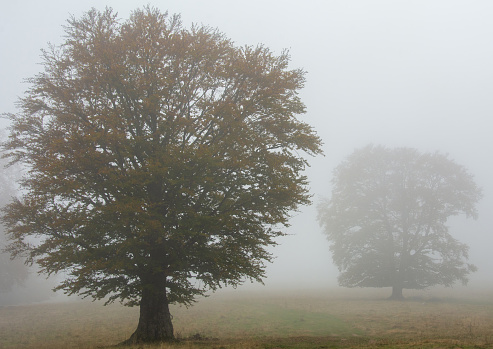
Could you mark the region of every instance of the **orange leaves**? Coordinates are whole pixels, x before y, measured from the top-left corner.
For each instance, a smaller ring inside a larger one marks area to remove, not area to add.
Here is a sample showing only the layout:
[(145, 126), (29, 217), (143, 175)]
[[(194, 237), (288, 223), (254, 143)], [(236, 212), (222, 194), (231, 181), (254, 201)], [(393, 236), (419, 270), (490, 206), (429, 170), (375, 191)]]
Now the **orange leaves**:
[[(304, 82), (304, 71), (288, 69), (289, 55), (285, 52), (277, 56), (263, 46), (238, 48), (218, 30), (200, 26), (184, 29), (177, 16), (171, 17), (147, 6), (133, 13), (129, 20), (120, 22), (110, 9), (103, 12), (91, 11), (80, 19), (70, 19), (65, 44), (45, 54), (45, 72), (32, 80), (33, 86), (22, 105), (24, 111), (14, 116), (13, 139), (9, 146), (13, 153), (22, 153), (31, 170), (24, 184), (24, 202), (11, 206), (10, 227), (19, 236), (43, 235), (47, 242), (32, 253), (43, 257), (45, 271), (71, 270), (73, 278), (62, 284), (68, 292), (83, 292), (100, 298), (113, 292), (134, 302), (140, 290), (142, 279), (158, 271), (167, 274), (170, 298), (189, 302), (194, 295), (224, 283), (238, 284), (244, 279), (260, 280), (264, 273), (263, 262), (271, 258), (265, 247), (275, 244), (274, 238), (282, 234), (271, 227), (287, 224), (290, 211), (309, 201), (303, 170), (307, 163), (300, 153), (319, 154), (321, 141), (311, 127), (297, 118), (306, 109), (297, 94)], [(192, 275), (206, 284), (196, 289), (187, 279)]]

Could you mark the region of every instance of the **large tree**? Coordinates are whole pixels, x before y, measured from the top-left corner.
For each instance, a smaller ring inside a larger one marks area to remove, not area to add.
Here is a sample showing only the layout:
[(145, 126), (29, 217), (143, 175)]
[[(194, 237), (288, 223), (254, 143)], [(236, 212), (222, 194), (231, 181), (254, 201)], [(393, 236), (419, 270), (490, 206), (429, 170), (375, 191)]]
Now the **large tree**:
[(288, 69), (289, 57), (286, 52), (276, 56), (265, 47), (238, 47), (216, 30), (202, 26), (183, 28), (178, 17), (147, 7), (133, 12), (128, 20), (122, 22), (111, 9), (89, 11), (80, 18), (71, 18), (66, 27), (66, 39), (62, 45), (51, 47), (43, 53), (44, 71), (30, 80), (32, 86), (20, 103), (20, 112), (10, 116), (12, 123), (10, 139), (6, 146), (13, 160), (23, 162), (29, 171), (22, 184), (23, 196), (9, 205), (4, 218), (12, 239), (11, 249), (14, 254), (28, 252), (28, 261), (36, 261), (47, 274), (64, 271), (68, 277), (57, 287), (69, 294), (78, 294), (140, 306), (139, 324), (128, 342), (172, 340), (174, 336), (169, 307), (171, 303), (190, 304), (197, 295), (224, 285), (237, 285), (248, 279), (259, 281), (264, 277), (265, 265), (272, 257), (267, 247), (275, 244), (288, 220), (290, 212), (310, 200), (304, 171), (308, 161), (299, 154), (315, 155), (321, 152), (321, 141), (310, 126), (297, 119), (306, 110), (297, 93), (304, 83), (304, 71)]
[(481, 196), (481, 192), (466, 169), (440, 153), (422, 153), (410, 148), (389, 148), (371, 145), (355, 151), (334, 170), (332, 197), (319, 205), (319, 220), (331, 244), (332, 257), (340, 272), (339, 284), (346, 287), (392, 287), (392, 298), (399, 299), (403, 297), (402, 289), (422, 289), (435, 285), (451, 286), (456, 281), (467, 283), (467, 275), (477, 267), (467, 263), (468, 247), (454, 238), (449, 232), (447, 224), (449, 217), (462, 214), (476, 218), (475, 205)]

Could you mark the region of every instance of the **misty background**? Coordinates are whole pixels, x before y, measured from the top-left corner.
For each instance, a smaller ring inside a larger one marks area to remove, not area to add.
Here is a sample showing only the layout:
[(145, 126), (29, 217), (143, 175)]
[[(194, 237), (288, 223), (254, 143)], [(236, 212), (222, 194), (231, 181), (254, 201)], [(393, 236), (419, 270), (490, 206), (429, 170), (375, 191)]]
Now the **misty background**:
[[(307, 71), (307, 83), (300, 96), (307, 106), (307, 113), (300, 117), (313, 126), (324, 142), (325, 157), (308, 158), (311, 165), (307, 173), (314, 204), (294, 213), (288, 233), (272, 251), (277, 258), (268, 267), (264, 286), (246, 284), (247, 288), (284, 289), (324, 288), (337, 286), (337, 268), (332, 264), (329, 245), (316, 220), (316, 206), (323, 198), (330, 197), (332, 170), (355, 149), (371, 143), (392, 147), (403, 146), (416, 148), (421, 151), (448, 153), (450, 158), (463, 165), (473, 174), (484, 195), (478, 206), (479, 216), (477, 221), (460, 217), (450, 220), (451, 235), (470, 246), (470, 261), (480, 269), (470, 277), (469, 287), (493, 289), (493, 161), (492, 157), (493, 145), (493, 2), (486, 0), (455, 1), (451, 0), (358, 0), (307, 0), (303, 1), (255, 0), (240, 3), (226, 0), (106, 1), (19, 0), (4, 2), (0, 14), (0, 112), (15, 112), (15, 102), (30, 85), (22, 81), (41, 71), (40, 49), (63, 42), (63, 26), (71, 15), (79, 17), (92, 7), (102, 11), (107, 5), (117, 11), (122, 20), (127, 19), (131, 11), (148, 4), (173, 14), (180, 13), (185, 27), (198, 23), (217, 28), (239, 46), (263, 44), (277, 54), (288, 48), (291, 56), (291, 68), (301, 68)], [(40, 277), (35, 284), (37, 289), (52, 288), (52, 282), (43, 283)], [(458, 284), (455, 292), (462, 292)], [(2, 120), (1, 127), (8, 125)]]

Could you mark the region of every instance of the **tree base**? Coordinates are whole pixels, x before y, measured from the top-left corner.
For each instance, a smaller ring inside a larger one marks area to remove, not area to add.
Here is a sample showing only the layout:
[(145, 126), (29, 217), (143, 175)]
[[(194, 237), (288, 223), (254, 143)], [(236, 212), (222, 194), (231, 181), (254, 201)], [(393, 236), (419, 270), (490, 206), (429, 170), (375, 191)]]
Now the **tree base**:
[(169, 310), (169, 305), (166, 293), (166, 278), (158, 275), (153, 280), (154, 284), (149, 283), (150, 286), (144, 287), (142, 291), (142, 296), (140, 300), (140, 313), (138, 326), (134, 333), (125, 341), (120, 345), (133, 345), (145, 343), (151, 343), (174, 342), (175, 340), (172, 322), (172, 317)]
[(389, 300), (402, 301), (406, 300), (405, 299), (403, 295), (403, 289), (400, 287), (393, 287), (392, 290), (392, 295), (387, 299)]

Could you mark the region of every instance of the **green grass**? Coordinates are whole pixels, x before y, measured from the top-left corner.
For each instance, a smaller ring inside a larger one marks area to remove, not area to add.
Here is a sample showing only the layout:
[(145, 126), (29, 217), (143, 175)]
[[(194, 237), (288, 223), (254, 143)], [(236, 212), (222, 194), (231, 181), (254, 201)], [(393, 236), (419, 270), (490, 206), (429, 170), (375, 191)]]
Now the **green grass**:
[(351, 325), (331, 313), (297, 309), (295, 305), (281, 302), (276, 297), (258, 296), (253, 298), (239, 299), (228, 297), (224, 299), (206, 299), (187, 311), (175, 310), (174, 320), (175, 324), (175, 329), (180, 336), (187, 337), (195, 333), (200, 333), (208, 337), (261, 337), (284, 336), (312, 336), (345, 335), (360, 334), (359, 330), (354, 329)]
[[(192, 308), (173, 306), (171, 310), (176, 335), (183, 340), (176, 344), (162, 344), (134, 347), (135, 349), (192, 348), (216, 349), (225, 348), (442, 348), (493, 348), (493, 301), (486, 299), (458, 299), (452, 298), (430, 299), (419, 297), (403, 302), (385, 301), (383, 294), (343, 292), (273, 293), (241, 292), (221, 292), (208, 298), (202, 299)], [(7, 307), (0, 307), (0, 348), (13, 349), (54, 348), (72, 348), (87, 349), (114, 345), (128, 338), (136, 327), (138, 316), (138, 308), (126, 308), (116, 304), (105, 307), (100, 303), (85, 302), (81, 302)]]

